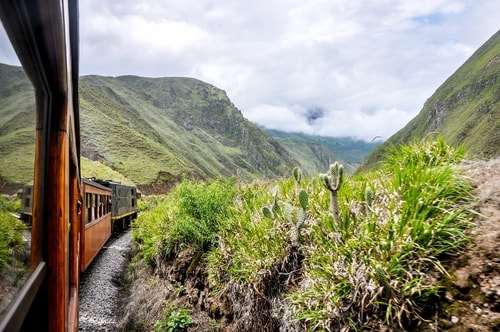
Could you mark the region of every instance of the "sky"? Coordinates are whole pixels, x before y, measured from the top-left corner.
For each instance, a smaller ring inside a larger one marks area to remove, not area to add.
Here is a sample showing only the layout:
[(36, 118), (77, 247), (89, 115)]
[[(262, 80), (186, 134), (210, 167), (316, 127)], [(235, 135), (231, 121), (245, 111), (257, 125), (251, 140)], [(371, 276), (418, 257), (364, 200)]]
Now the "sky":
[[(403, 127), (421, 110), (427, 98), (485, 42), (500, 29), (500, 1), (496, 0), (263, 0), (183, 0), (80, 0), (80, 75), (94, 74), (108, 76), (133, 75), (149, 77), (194, 77), (224, 90), (233, 103), (247, 119), (267, 128), (335, 137), (346, 136), (369, 141), (376, 136), (386, 139)], [(0, 28), (0, 63), (17, 64), (3, 32)]]

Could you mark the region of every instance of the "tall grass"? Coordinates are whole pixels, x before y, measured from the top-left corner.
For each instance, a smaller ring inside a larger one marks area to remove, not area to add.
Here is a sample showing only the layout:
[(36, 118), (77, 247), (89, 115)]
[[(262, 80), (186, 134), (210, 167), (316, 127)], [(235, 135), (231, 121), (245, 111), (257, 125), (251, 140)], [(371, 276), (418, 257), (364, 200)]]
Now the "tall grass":
[[(453, 253), (467, 240), (465, 233), (471, 214), (468, 210), (471, 198), (469, 182), (459, 172), (454, 164), (460, 160), (463, 152), (450, 148), (439, 138), (392, 149), (380, 171), (352, 179), (349, 190), (343, 191), (343, 221), (338, 228), (330, 227), (328, 235), (316, 231), (314, 243), (306, 249), (308, 253), (304, 267), (304, 277), (299, 287), (288, 294), (289, 306), (287, 314), (298, 322), (310, 329), (320, 328), (329, 330), (369, 328), (374, 317), (382, 317), (388, 325), (405, 326), (413, 320), (418, 320), (428, 304), (437, 297), (439, 290), (439, 281), (447, 275), (440, 260)], [(373, 200), (367, 200), (366, 191), (373, 193)]]
[(183, 248), (193, 246), (201, 250), (206, 250), (216, 243), (220, 225), (230, 214), (230, 208), (235, 194), (234, 179), (229, 179), (224, 181), (218, 180), (209, 183), (201, 182), (185, 181), (180, 184), (164, 199), (155, 201), (156, 206), (151, 210), (143, 212), (136, 220), (133, 225), (133, 239), (139, 249), (140, 255), (147, 263), (151, 265), (178, 252)]
[(190, 183), (182, 183), (165, 202), (138, 218), (134, 238), (142, 248), (142, 255), (147, 262), (179, 249), (183, 244), (190, 243), (206, 249), (207, 271), (211, 288), (230, 302), (233, 307), (235, 320), (244, 320), (251, 326), (306, 330), (350, 330), (377, 329), (381, 323), (393, 329), (405, 328), (422, 319), (431, 303), (440, 296), (440, 282), (448, 276), (441, 262), (458, 251), (467, 240), (465, 232), (470, 223), (471, 189), (468, 179), (462, 175), (456, 165), (463, 156), (462, 150), (448, 147), (440, 137), (392, 149), (378, 171), (345, 178), (337, 193), (339, 212), (335, 219), (331, 209), (331, 194), (319, 177), (310, 179), (296, 176), (273, 183), (254, 183), (237, 187), (218, 182), (211, 188)]

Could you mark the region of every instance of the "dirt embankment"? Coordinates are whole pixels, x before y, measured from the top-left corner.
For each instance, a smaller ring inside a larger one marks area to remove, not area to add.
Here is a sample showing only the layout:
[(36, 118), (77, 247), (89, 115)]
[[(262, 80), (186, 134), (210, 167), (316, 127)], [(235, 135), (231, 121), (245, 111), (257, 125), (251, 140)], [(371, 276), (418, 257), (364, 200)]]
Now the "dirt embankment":
[(445, 294), (445, 301), (442, 305), (439, 313), (429, 327), (434, 331), (450, 331), (454, 332), (465, 331), (500, 331), (500, 158), (488, 161), (474, 161), (464, 163), (464, 167), (474, 183), (474, 195), (479, 202), (475, 209), (479, 214), (474, 221), (475, 226), (471, 228), (471, 240), (465, 252), (452, 262), (448, 270), (453, 279)]

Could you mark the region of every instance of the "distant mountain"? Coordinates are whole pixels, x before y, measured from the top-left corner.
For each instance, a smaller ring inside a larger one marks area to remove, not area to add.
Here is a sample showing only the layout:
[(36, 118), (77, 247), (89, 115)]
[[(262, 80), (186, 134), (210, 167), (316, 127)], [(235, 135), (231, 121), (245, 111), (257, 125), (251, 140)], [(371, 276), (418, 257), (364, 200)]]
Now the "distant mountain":
[(313, 175), (327, 171), (330, 164), (336, 161), (343, 163), (345, 168), (348, 172), (354, 172), (360, 165), (366, 156), (376, 147), (381, 143), (376, 141), (369, 143), (364, 141), (346, 137), (327, 137), (297, 133), (291, 133), (275, 130), (266, 129), (299, 163), (303, 170), (311, 175)]
[(500, 155), (500, 30), (487, 41), (451, 76), (446, 80), (426, 102), (419, 114), (404, 127), (374, 151), (366, 160), (364, 167), (370, 167), (383, 156), (383, 152), (389, 145), (406, 143), (412, 140), (422, 138), (431, 133), (441, 133), (448, 144), (464, 146), (470, 157), (489, 159)]
[[(239, 110), (231, 103), (225, 92), (209, 84), (190, 78), (144, 78), (132, 76), (116, 77), (86, 76), (81, 78), (79, 90), (80, 95), (81, 145), (82, 157), (97, 161), (120, 173), (145, 190), (163, 190), (184, 177), (207, 178), (234, 176), (245, 179), (280, 177), (289, 172), (297, 163), (289, 154), (272, 136), (244, 118)], [(0, 184), (21, 184), (31, 181), (33, 169), (34, 131), (34, 95), (32, 87), (21, 68), (0, 64)]]
[[(165, 191), (184, 177), (204, 179), (233, 176), (243, 179), (270, 179), (288, 175), (294, 166), (299, 166), (306, 172), (313, 175), (326, 170), (330, 162), (337, 160), (344, 162), (348, 170), (354, 170), (365, 156), (375, 145), (353, 140), (329, 138), (264, 130), (246, 119), (231, 102), (224, 91), (204, 82), (190, 78), (148, 78), (133, 76), (109, 77), (92, 75), (81, 77), (79, 85), (81, 134), (82, 176), (113, 176), (138, 185), (145, 193)], [(20, 67), (0, 65), (0, 187), (13, 184), (18, 186), (31, 181), (33, 169), (34, 131), (34, 93), (31, 85)]]
[(86, 76), (80, 80), (82, 144), (82, 155), (90, 159), (100, 161), (130, 178), (138, 184), (151, 184), (155, 186), (173, 182), (186, 175), (198, 178), (208, 178), (232, 176), (249, 179), (279, 177), (290, 171), (296, 162), (271, 136), (243, 117), (241, 113), (231, 102), (224, 91), (204, 82), (190, 78), (145, 78), (133, 76), (112, 77)]

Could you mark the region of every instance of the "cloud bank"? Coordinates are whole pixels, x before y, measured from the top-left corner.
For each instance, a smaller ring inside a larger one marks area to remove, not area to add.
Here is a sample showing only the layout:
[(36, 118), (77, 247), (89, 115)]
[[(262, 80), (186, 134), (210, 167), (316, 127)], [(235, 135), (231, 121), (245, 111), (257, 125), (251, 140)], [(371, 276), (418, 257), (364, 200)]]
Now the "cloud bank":
[[(401, 128), (418, 113), (427, 98), (481, 45), (499, 29), (498, 18), (500, 2), (495, 0), (391, 0), (373, 1), (331, 0), (216, 1), (212, 0), (163, 1), (143, 0), (80, 0), (81, 73), (115, 76), (131, 74), (150, 77), (185, 76), (198, 78), (225, 90), (233, 102), (248, 119), (268, 128), (332, 136), (349, 136), (369, 140), (378, 135), (387, 138)], [(0, 62), (12, 61), (4, 36), (0, 35)]]

